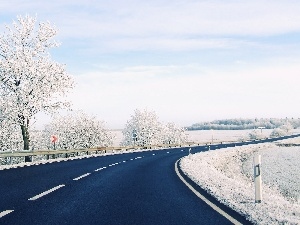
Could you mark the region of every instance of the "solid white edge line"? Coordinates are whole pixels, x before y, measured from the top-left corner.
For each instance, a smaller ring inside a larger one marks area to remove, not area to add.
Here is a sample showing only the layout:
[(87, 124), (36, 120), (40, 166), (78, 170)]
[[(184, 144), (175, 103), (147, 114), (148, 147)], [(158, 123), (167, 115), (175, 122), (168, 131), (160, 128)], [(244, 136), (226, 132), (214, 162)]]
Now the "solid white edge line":
[(66, 186), (63, 184), (61, 185), (59, 185), (44, 192), (43, 192), (40, 194), (28, 199), (29, 200), (37, 200), (37, 199), (42, 197), (60, 188)]
[(76, 181), (87, 176), (91, 174), (92, 173), (87, 173), (85, 174), (73, 179), (75, 181)]
[(178, 161), (180, 160), (177, 160), (175, 164), (175, 170), (177, 175), (186, 186), (198, 197), (212, 208), (220, 214), (226, 218), (231, 222), (234, 224), (238, 225), (242, 225), (241, 223), (232, 217), (217, 206), (210, 201), (205, 197), (202, 195), (196, 190), (183, 178), (179, 172), (178, 167), (177, 169)]
[(10, 213), (14, 211), (15, 210), (6, 210), (0, 213), (0, 218), (1, 218)]

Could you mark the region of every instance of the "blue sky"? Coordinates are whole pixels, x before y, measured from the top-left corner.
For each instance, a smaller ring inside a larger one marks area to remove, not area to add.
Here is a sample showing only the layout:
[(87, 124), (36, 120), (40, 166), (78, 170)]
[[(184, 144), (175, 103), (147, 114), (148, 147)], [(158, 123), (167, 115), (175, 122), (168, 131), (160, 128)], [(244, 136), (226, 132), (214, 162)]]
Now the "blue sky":
[[(107, 122), (109, 128), (122, 128), (134, 110), (146, 108), (155, 111), (163, 122), (172, 121), (184, 126), (202, 121), (227, 118), (282, 117), (299, 117), (299, 104), (297, 99), (300, 94), (299, 82), (300, 64), (300, 1), (259, 0), (247, 1), (230, 0), (226, 1), (216, 0), (176, 0), (172, 1), (162, 0), (143, 1), (139, 0), (50, 0), (10, 0), (0, 4), (0, 32), (4, 32), (4, 24), (10, 24), (19, 15), (37, 15), (38, 22), (48, 20), (60, 30), (57, 39), (63, 45), (51, 51), (53, 59), (67, 65), (67, 69), (75, 78), (77, 85), (68, 98), (72, 101), (74, 109), (81, 109)], [(40, 116), (38, 123), (46, 121), (46, 117)]]

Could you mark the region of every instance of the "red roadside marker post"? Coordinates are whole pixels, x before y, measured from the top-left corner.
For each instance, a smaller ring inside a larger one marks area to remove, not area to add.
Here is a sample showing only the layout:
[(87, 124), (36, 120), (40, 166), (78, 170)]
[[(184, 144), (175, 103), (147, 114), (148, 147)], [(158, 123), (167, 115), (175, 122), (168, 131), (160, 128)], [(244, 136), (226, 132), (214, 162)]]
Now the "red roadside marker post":
[(53, 144), (53, 147), (55, 151), (55, 143), (57, 142), (58, 138), (56, 135), (51, 135), (50, 140)]

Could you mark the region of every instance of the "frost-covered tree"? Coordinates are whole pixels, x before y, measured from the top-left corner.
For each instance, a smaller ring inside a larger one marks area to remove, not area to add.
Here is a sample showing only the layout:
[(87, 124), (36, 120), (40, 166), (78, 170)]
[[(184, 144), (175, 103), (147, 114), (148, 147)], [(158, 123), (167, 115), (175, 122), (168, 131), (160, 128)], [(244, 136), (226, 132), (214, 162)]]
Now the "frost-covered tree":
[(252, 131), (247, 135), (249, 135), (249, 139), (251, 140), (262, 139), (266, 137), (264, 136), (266, 135), (262, 134), (261, 130), (258, 130), (256, 129)]
[(134, 145), (138, 146), (142, 146), (160, 144), (162, 141), (161, 133), (162, 129), (162, 124), (159, 122), (158, 117), (155, 112), (151, 111), (143, 110), (135, 110), (134, 115), (132, 115), (130, 120), (126, 122), (125, 129), (121, 132), (123, 132), (124, 139), (122, 143), (122, 145), (127, 146)]
[(289, 123), (282, 125), (278, 128), (276, 128), (271, 132), (270, 137), (277, 137), (284, 136), (290, 134), (290, 133), (293, 128), (293, 126)]
[(95, 116), (90, 116), (80, 111), (75, 113), (70, 113), (66, 115), (55, 115), (51, 123), (46, 126), (45, 130), (40, 138), (44, 142), (44, 147), (49, 149), (53, 149), (53, 145), (50, 141), (50, 136), (55, 134), (58, 138), (58, 142), (56, 144), (56, 149), (77, 149), (97, 147), (112, 146), (113, 142), (113, 136), (105, 127), (104, 122), (97, 120)]
[(178, 127), (172, 123), (165, 125), (160, 122), (158, 117), (155, 112), (151, 111), (143, 110), (135, 110), (134, 115), (132, 115), (130, 120), (126, 124), (123, 133), (124, 138), (121, 144), (125, 146), (145, 146), (149, 145), (172, 144), (181, 144), (186, 141), (186, 137), (183, 129)]
[(292, 123), (287, 122), (287, 123), (279, 127), (281, 129), (285, 132), (287, 133), (285, 134), (289, 134), (290, 133), (292, 129), (294, 129), (292, 125), (290, 124)]
[(163, 144), (175, 144), (179, 145), (187, 142), (187, 136), (185, 133), (185, 129), (173, 123), (167, 123), (164, 127), (162, 134), (163, 138)]
[(275, 130), (274, 128), (270, 135), (271, 138), (276, 137), (284, 136), (288, 134), (287, 133), (285, 130), (279, 128), (275, 128)]
[(0, 96), (2, 109), (4, 109), (3, 116), (12, 123), (19, 125), (22, 136), (24, 149), (28, 151), (30, 142), (29, 131), (30, 123), (36, 113), (43, 111), (51, 113), (56, 109), (68, 106), (68, 103), (61, 101), (61, 97), (65, 95), (69, 89), (73, 87), (73, 82), (71, 76), (67, 73), (63, 64), (60, 64), (51, 59), (49, 49), (60, 45), (52, 39), (57, 33), (57, 29), (51, 26), (49, 22), (44, 22), (36, 23), (36, 18), (26, 16), (24, 17), (18, 17), (17, 21), (13, 22), (12, 26), (6, 26), (6, 30), (0, 37)]

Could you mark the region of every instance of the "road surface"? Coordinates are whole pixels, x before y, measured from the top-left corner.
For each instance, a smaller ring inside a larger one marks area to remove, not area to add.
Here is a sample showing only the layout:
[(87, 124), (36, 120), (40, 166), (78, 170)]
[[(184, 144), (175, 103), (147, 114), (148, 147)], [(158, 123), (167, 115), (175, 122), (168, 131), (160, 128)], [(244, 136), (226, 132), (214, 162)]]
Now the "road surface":
[[(147, 224), (163, 225), (170, 224), (178, 225), (191, 224), (233, 224), (209, 206), (194, 194), (178, 177), (174, 169), (175, 161), (188, 154), (188, 148), (174, 148), (176, 149), (158, 150), (112, 155), (50, 163), (34, 166), (17, 168), (0, 171), (0, 224), (14, 225), (21, 224), (99, 224), (103, 225), (108, 224), (115, 225), (120, 224), (124, 225)], [(208, 150), (209, 146), (199, 146), (192, 149), (192, 152)], [(212, 145), (209, 149), (216, 149), (222, 147), (229, 147), (229, 145)], [(246, 221), (233, 214), (238, 219), (243, 223)], [(240, 145), (236, 143), (230, 145)]]

